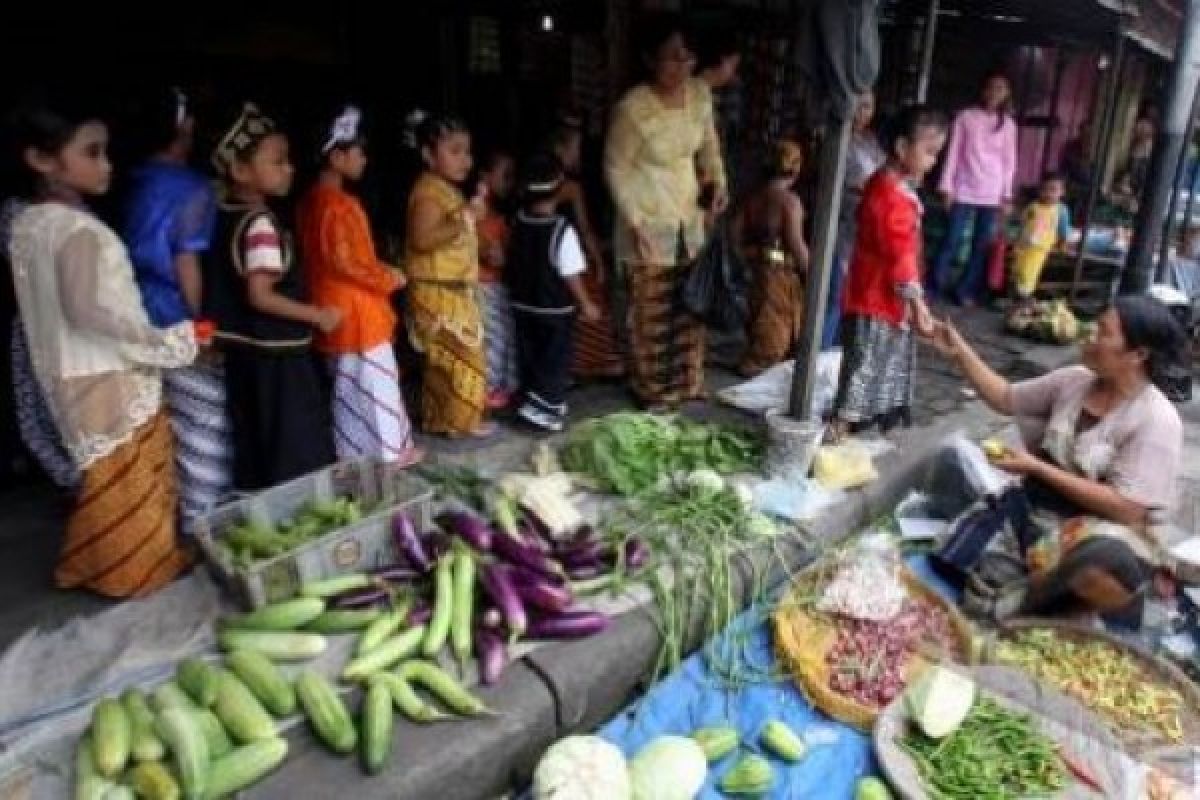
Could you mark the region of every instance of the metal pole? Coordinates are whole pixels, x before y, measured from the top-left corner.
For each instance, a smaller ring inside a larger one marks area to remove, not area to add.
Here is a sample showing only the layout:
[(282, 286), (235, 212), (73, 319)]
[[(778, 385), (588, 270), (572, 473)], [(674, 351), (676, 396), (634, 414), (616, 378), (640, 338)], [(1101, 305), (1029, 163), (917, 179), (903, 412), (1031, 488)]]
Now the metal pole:
[(1124, 68), (1126, 45), (1125, 31), (1121, 29), (1117, 33), (1109, 79), (1106, 84), (1101, 115), (1101, 126), (1094, 153), (1098, 158), (1091, 171), (1087, 198), (1081, 226), (1081, 238), (1075, 260), (1071, 291), (1072, 303), (1076, 298), (1079, 284), (1082, 278), (1088, 236), (1103, 182), (1109, 166), (1121, 79)]
[[(1193, 95), (1184, 135), (1183, 144), (1176, 162), (1172, 186), (1169, 200), (1168, 211), (1163, 220), (1156, 279), (1159, 283), (1164, 280), (1168, 267), (1169, 253), (1175, 219), (1178, 208), (1178, 195), (1186, 169), (1192, 135), (1195, 127), (1195, 121), (1200, 93)], [(1186, 230), (1187, 222), (1185, 217), (1184, 227)], [(1189, 205), (1191, 191), (1189, 185)]]
[(922, 104), (926, 103), (930, 84), (936, 40), (937, 22), (940, 4), (940, 0), (929, 0), (923, 33), (922, 55), (916, 95), (917, 103)]
[(1133, 240), (1121, 283), (1121, 292), (1138, 293), (1146, 290), (1155, 278), (1154, 255), (1160, 230), (1159, 222), (1166, 212), (1173, 189), (1174, 167), (1184, 146), (1189, 114), (1200, 78), (1200, 0), (1188, 0), (1183, 25), (1177, 45), (1167, 100), (1167, 110), (1151, 162), (1151, 179), (1140, 205), (1136, 219)]
[(812, 417), (817, 359), (821, 347), (830, 278), (837, 237), (837, 225), (842, 199), (846, 162), (852, 130), (852, 114), (843, 121), (830, 121), (821, 148), (819, 181), (815, 205), (814, 236), (807, 286), (804, 327), (797, 346), (790, 400), (790, 413), (793, 418), (806, 421)]

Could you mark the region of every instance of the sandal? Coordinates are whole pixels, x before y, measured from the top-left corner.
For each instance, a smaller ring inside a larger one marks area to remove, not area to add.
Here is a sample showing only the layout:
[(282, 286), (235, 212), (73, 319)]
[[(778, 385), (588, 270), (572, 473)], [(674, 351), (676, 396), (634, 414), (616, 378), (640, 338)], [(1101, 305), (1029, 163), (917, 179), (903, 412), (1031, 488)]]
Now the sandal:
[(418, 465), (423, 462), (427, 454), (424, 448), (412, 444), (411, 446), (401, 453), (397, 459), (393, 462), (396, 467), (400, 469), (407, 469)]

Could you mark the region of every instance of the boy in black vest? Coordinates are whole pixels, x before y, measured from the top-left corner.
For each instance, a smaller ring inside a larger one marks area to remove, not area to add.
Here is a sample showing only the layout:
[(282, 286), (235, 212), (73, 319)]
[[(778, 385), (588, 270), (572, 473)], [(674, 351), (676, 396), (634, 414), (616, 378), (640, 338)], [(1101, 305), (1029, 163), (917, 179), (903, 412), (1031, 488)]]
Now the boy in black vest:
[(601, 313), (588, 296), (582, 279), (587, 264), (578, 235), (566, 218), (556, 212), (559, 191), (565, 175), (555, 156), (541, 153), (531, 158), (523, 171), (521, 186), (523, 203), (512, 232), (506, 275), (516, 327), (522, 398), (517, 415), (534, 427), (553, 432), (562, 431), (567, 414), (566, 394), (572, 357), (572, 332), (577, 311), (585, 320), (596, 321)]

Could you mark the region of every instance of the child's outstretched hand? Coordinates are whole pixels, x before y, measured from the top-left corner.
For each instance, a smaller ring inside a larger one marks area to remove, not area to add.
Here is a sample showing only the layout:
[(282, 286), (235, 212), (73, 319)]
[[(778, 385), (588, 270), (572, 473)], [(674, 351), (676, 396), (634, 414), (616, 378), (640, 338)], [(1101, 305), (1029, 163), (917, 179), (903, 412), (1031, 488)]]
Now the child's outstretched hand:
[(323, 333), (328, 334), (337, 328), (342, 319), (343, 315), (340, 309), (331, 306), (327, 307), (319, 308), (314, 320), (315, 326)]

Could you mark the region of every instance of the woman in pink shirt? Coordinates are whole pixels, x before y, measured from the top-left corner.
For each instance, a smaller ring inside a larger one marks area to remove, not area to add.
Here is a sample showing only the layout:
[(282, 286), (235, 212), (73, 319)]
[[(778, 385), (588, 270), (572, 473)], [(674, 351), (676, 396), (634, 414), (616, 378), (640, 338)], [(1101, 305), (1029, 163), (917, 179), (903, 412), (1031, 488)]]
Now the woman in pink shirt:
[[(949, 228), (927, 282), (930, 294), (950, 296), (960, 304), (975, 305), (984, 301), (988, 247), (995, 237), (1004, 213), (1012, 204), (1016, 163), (1017, 127), (1011, 112), (1011, 88), (1007, 77), (996, 73), (985, 82), (980, 105), (962, 111), (955, 117), (939, 188), (950, 211)], [(971, 248), (966, 270), (956, 286), (950, 286), (951, 265), (969, 228), (973, 231)]]

